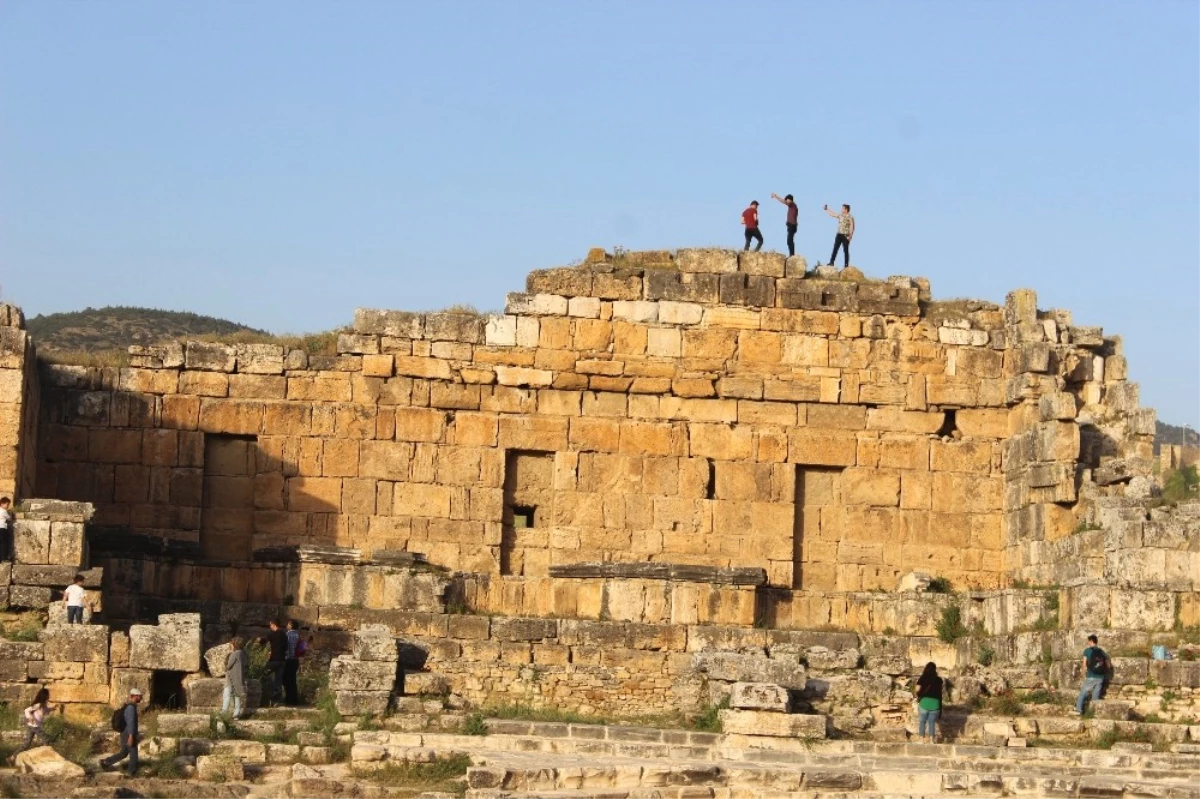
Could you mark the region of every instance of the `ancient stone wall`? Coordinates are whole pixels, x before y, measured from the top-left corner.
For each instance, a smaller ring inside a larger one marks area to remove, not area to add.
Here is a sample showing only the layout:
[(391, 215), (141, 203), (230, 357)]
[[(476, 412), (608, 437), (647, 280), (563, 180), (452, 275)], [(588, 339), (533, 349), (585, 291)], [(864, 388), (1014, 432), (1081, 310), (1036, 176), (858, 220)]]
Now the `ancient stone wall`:
[(1015, 292), (1005, 308), (978, 302), (932, 303), (924, 280), (805, 276), (799, 258), (709, 250), (630, 254), (529, 275), (528, 293), (510, 295), (504, 316), (360, 310), (334, 356), (312, 356), (271, 345), (188, 344), (139, 350), (130, 369), (44, 366), (37, 493), (97, 503), (96, 525), (171, 542), (173, 556), (248, 563), (256, 550), (310, 544), (356, 547), (368, 562), (376, 551), (422, 553), (433, 566), (488, 575), (541, 578), (558, 566), (617, 561), (763, 569), (770, 587), (817, 591), (893, 590), (909, 570), (942, 575), (958, 587), (995, 588), (1045, 562), (1037, 548), (1077, 527), (1079, 488), (1101, 464), (1120, 459), (1127, 473), (1101, 493), (1119, 491), (1147, 469), (1154, 414), (1138, 409), (1117, 340), (1072, 324), (1065, 312), (1038, 312), (1032, 292)]
[(24, 316), (20, 308), (0, 303), (0, 495), (16, 498), (32, 494), (36, 464), (37, 419), (40, 402), (37, 362), (32, 339), (24, 329)]

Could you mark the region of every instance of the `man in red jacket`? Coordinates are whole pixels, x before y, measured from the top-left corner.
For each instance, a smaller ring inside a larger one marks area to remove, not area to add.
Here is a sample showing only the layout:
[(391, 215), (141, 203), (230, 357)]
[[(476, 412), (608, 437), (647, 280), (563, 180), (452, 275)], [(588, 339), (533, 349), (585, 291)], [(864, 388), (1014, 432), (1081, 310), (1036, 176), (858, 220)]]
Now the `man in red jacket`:
[(751, 240), (756, 239), (757, 241), (756, 252), (760, 250), (763, 244), (763, 238), (759, 229), (758, 214), (758, 201), (752, 201), (750, 205), (742, 212), (742, 223), (745, 228), (745, 251), (749, 251)]

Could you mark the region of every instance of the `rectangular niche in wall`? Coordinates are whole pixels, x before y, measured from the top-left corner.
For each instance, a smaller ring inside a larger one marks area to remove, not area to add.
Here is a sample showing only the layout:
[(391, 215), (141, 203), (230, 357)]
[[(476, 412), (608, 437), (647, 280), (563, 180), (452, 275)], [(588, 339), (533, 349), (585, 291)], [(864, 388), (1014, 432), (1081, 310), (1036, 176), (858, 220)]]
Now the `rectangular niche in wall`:
[(549, 521), (552, 517), (554, 453), (512, 450), (506, 453), (505, 466), (503, 523), (500, 557), (500, 572), (505, 575), (546, 575), (549, 567), (550, 537)]
[(842, 469), (816, 466), (800, 465), (797, 469), (795, 484), (795, 513), (793, 535), (793, 588), (816, 590), (833, 590), (835, 583), (837, 549), (842, 537), (842, 516), (841, 479)]
[(223, 561), (250, 561), (252, 553), (254, 530), (254, 481), (257, 438), (253, 436), (206, 434), (205, 441), (200, 539), (201, 552), (205, 559)]

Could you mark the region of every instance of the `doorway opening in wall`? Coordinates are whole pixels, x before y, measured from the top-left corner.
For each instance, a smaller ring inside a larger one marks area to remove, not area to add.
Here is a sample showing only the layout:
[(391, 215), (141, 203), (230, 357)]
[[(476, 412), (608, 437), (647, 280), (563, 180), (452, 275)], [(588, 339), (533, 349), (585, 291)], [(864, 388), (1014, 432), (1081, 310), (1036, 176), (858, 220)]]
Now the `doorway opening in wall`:
[(792, 567), (792, 587), (796, 589), (834, 590), (836, 586), (837, 554), (842, 534), (841, 481), (842, 469), (838, 467), (797, 465), (795, 480)]
[(152, 674), (148, 704), (156, 708), (165, 709), (180, 709), (186, 707), (186, 700), (183, 687), (183, 682), (186, 672), (178, 671), (165, 671), (155, 670)]
[(257, 436), (250, 435), (205, 434), (200, 540), (201, 553), (205, 559), (223, 561), (249, 561), (252, 555), (254, 531), (255, 484), (257, 449)]
[(547, 452), (511, 450), (505, 456), (504, 500), (501, 543), (499, 556), (500, 574), (505, 575), (544, 575), (548, 573), (550, 558), (550, 531), (547, 522), (552, 516), (553, 492), (554, 454)]
[(949, 409), (944, 411), (944, 420), (942, 425), (935, 434), (940, 437), (954, 437), (957, 432), (956, 409)]

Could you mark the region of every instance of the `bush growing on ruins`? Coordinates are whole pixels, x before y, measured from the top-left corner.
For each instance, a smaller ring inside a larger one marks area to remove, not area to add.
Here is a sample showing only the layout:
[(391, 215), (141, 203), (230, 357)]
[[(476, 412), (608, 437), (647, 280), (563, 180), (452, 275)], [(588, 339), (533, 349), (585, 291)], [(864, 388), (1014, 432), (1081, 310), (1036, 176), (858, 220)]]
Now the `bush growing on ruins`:
[(724, 732), (719, 712), (730, 707), (730, 701), (727, 697), (716, 705), (710, 704), (705, 706), (697, 717), (692, 722), (692, 728), (698, 731), (718, 733)]
[(947, 643), (952, 643), (968, 635), (968, 630), (962, 622), (961, 611), (957, 605), (951, 605), (943, 608), (941, 617), (936, 626), (939, 639)]
[(1002, 715), (1011, 716), (1018, 716), (1023, 714), (1024, 710), (1024, 704), (1020, 697), (1011, 691), (1007, 691), (991, 698), (988, 704), (988, 709), (992, 712)]
[(994, 661), (996, 652), (994, 648), (984, 643), (980, 648), (977, 657), (978, 663), (983, 666), (990, 666)]
[(489, 729), (481, 713), (476, 712), (469, 715), (464, 721), (462, 729), (462, 734), (474, 736), (484, 736), (489, 733)]
[(939, 576), (931, 579), (926, 590), (930, 593), (947, 594), (952, 593), (952, 589), (950, 579)]
[(438, 790), (461, 794), (465, 788), (460, 781), (471, 765), (471, 756), (463, 753), (448, 755), (439, 755), (429, 762), (421, 763), (416, 762), (390, 763), (378, 769), (355, 769), (355, 776), (378, 784), (409, 788), (420, 788), (430, 791)]

